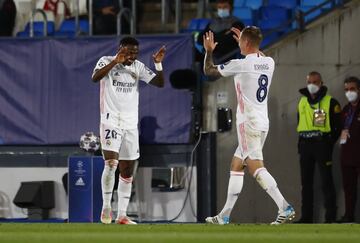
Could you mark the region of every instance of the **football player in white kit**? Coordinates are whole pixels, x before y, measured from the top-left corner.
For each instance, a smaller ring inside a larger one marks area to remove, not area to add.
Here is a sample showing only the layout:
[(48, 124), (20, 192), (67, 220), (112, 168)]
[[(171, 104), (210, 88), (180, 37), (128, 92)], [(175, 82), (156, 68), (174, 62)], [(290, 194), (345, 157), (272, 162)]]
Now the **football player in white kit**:
[(212, 57), (212, 53), (216, 46), (212, 32), (207, 32), (204, 36), (204, 46), (206, 53), (204, 64), (204, 71), (206, 75), (217, 77), (224, 77), (233, 76), (238, 101), (236, 118), (236, 122), (238, 141), (238, 146), (234, 154), (231, 164), (230, 177), (228, 187), (227, 199), (225, 205), (219, 214), (213, 217), (206, 218), (206, 223), (221, 224), (225, 224), (229, 223), (230, 215), (236, 201), (242, 189), (244, 172), (245, 167), (261, 186), (271, 197), (279, 208), (276, 220), (270, 224), (281, 224), (291, 220), (295, 217), (295, 212), (293, 208), (284, 198), (277, 186), (276, 182), (269, 172), (264, 168), (262, 149), (268, 132), (269, 126), (267, 102), (269, 90), (274, 70), (274, 60), (270, 57), (265, 57), (263, 53), (258, 50), (262, 39), (262, 35), (260, 29), (254, 26), (244, 28), (241, 32), (235, 28), (231, 29), (239, 45), (241, 52), (245, 57), (244, 59), (235, 59), (221, 65), (214, 65)]
[(135, 38), (129, 37), (125, 37), (120, 42), (118, 53), (114, 56), (105, 56), (100, 58), (93, 72), (92, 78), (94, 82), (100, 81), (100, 112), (101, 116), (100, 127), (100, 136), (103, 156), (105, 161), (105, 164), (101, 179), (103, 203), (101, 218), (101, 223), (108, 224), (112, 223), (111, 202), (112, 195), (115, 179), (115, 171), (118, 166), (120, 170), (118, 192), (118, 214), (115, 220), (116, 224), (136, 224), (126, 214), (131, 192), (134, 161), (139, 158), (138, 112), (139, 98), (139, 82), (140, 80), (158, 87), (164, 87), (164, 80), (161, 61), (162, 63), (165, 53), (165, 46), (161, 47), (153, 56), (156, 72), (155, 73), (138, 60), (139, 44)]

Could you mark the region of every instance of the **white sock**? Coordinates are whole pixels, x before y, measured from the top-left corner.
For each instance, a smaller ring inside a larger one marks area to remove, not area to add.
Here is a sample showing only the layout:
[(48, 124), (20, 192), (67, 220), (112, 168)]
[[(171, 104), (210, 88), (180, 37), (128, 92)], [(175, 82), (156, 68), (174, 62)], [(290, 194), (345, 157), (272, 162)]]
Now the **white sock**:
[(266, 168), (262, 167), (262, 168), (257, 169), (254, 174), (254, 176), (257, 181), (260, 185), (271, 197), (274, 201), (278, 207), (279, 211), (282, 211), (286, 209), (289, 205), (287, 201), (286, 201), (281, 193), (278, 188), (275, 180), (271, 175), (266, 169)]
[(107, 208), (111, 208), (111, 202), (114, 184), (115, 182), (115, 172), (118, 164), (118, 160), (106, 160), (102, 175), (101, 182), (102, 187), (103, 209)]
[(122, 216), (126, 216), (126, 213), (130, 198), (131, 194), (132, 184), (132, 177), (126, 178), (119, 176), (119, 181), (117, 193), (118, 193), (118, 213), (117, 218), (119, 218)]
[(241, 191), (243, 186), (243, 182), (244, 172), (230, 171), (230, 175), (228, 187), (227, 199), (225, 204), (223, 208), (219, 214), (220, 217), (230, 217), (231, 212)]

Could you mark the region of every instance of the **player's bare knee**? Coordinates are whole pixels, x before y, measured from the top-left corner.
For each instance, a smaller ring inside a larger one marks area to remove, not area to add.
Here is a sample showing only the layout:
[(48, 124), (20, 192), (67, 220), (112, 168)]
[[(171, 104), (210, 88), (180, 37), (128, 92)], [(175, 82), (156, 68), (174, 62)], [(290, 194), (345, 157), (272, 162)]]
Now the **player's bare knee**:
[(119, 162), (117, 161), (119, 160), (112, 159), (108, 159), (110, 160), (105, 160), (105, 166), (109, 166), (110, 168), (115, 169), (117, 168)]
[(234, 156), (231, 163), (231, 168), (230, 170), (232, 171), (243, 172), (246, 167), (246, 165), (244, 161), (243, 161), (239, 158), (235, 156)]
[(263, 189), (267, 191), (268, 190), (272, 188), (276, 188), (277, 186), (277, 184), (275, 180), (267, 170), (266, 168), (262, 167), (256, 170), (253, 175), (256, 180)]
[(127, 178), (132, 177), (133, 172), (133, 168), (134, 162), (132, 161), (121, 161), (120, 164), (119, 169), (120, 167), (120, 174), (123, 178)]

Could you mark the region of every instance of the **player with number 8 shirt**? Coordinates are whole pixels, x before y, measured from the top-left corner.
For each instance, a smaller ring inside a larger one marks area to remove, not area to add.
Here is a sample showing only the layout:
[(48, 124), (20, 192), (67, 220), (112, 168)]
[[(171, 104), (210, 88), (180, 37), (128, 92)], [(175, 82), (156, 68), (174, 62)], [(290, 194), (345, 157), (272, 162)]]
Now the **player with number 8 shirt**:
[(212, 53), (217, 44), (214, 40), (214, 34), (210, 31), (204, 34), (204, 47), (206, 51), (204, 63), (204, 73), (209, 76), (218, 77), (216, 78), (233, 76), (238, 101), (236, 117), (236, 121), (238, 140), (238, 146), (234, 154), (231, 164), (230, 179), (229, 179), (227, 199), (224, 207), (218, 215), (206, 218), (206, 222), (216, 224), (225, 224), (229, 223), (230, 214), (241, 191), (243, 186), (243, 179), (245, 168), (257, 181), (260, 185), (271, 197), (278, 206), (278, 214), (276, 220), (271, 224), (281, 224), (292, 220), (295, 216), (295, 212), (293, 208), (284, 198), (278, 188), (275, 180), (264, 166), (262, 150), (269, 128), (268, 110), (267, 106), (268, 94), (271, 83), (275, 65), (274, 60), (270, 57), (266, 57), (259, 49), (262, 38), (261, 30), (254, 26), (244, 28), (242, 31), (235, 28), (230, 29), (234, 34), (233, 36), (238, 43), (244, 59), (234, 59), (224, 64), (219, 65), (215, 65), (212, 58)]

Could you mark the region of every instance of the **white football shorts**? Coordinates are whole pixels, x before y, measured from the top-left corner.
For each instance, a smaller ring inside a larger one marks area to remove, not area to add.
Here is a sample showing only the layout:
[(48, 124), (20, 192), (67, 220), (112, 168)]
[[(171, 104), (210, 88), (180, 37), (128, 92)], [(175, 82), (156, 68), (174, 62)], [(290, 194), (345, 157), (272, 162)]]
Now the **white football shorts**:
[(102, 149), (103, 150), (111, 151), (119, 153), (119, 160), (135, 160), (139, 158), (139, 136), (137, 128), (133, 129), (121, 129), (118, 127), (113, 125), (101, 123), (100, 126), (100, 137)]
[(263, 131), (257, 130), (250, 128), (245, 122), (243, 123), (237, 124), (238, 147), (237, 148), (234, 154), (234, 156), (239, 158), (244, 161), (248, 158), (254, 160), (263, 160), (263, 156), (262, 149), (266, 139), (268, 131)]

